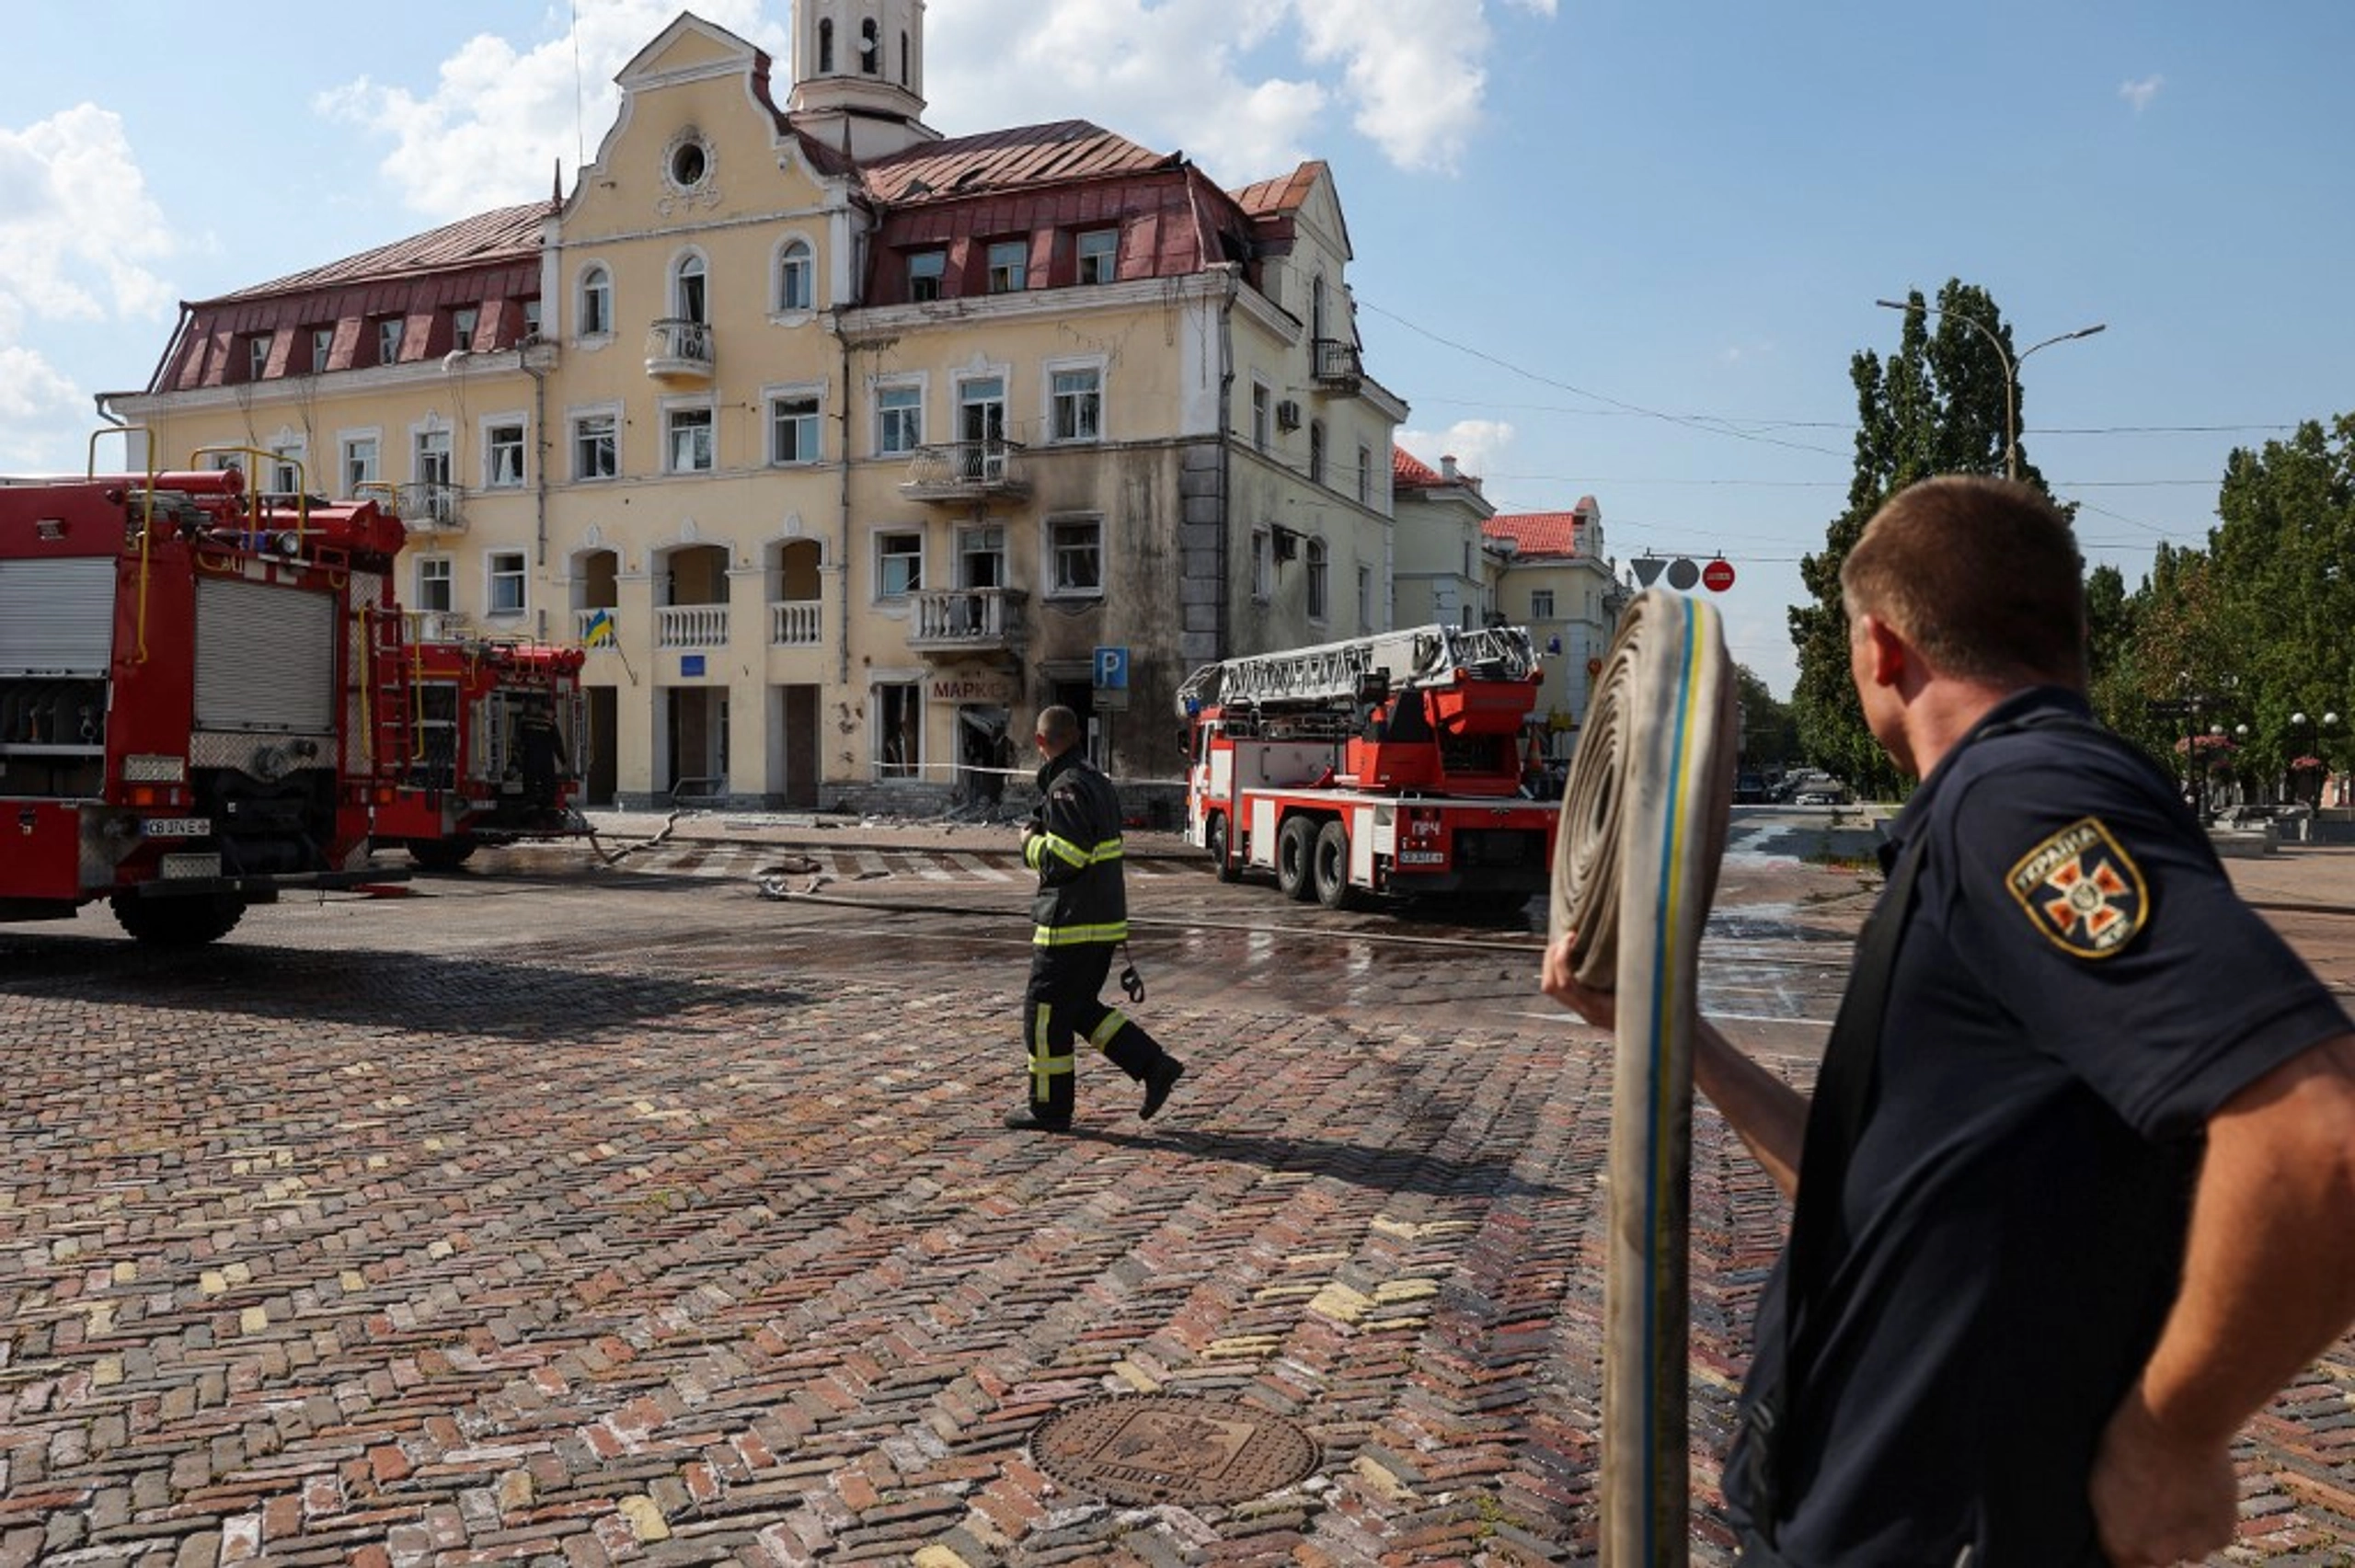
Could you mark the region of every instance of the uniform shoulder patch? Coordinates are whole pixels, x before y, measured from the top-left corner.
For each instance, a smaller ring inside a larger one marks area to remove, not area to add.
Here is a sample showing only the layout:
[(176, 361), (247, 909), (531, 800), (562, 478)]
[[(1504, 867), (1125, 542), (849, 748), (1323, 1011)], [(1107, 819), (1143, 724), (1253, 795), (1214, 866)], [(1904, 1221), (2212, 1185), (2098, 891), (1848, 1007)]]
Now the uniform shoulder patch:
[(2142, 873), (2101, 821), (2089, 816), (2065, 827), (2033, 847), (2007, 874), (2007, 888), (2039, 931), (2060, 948), (2084, 958), (2103, 958), (2121, 950), (2148, 921), (2151, 903)]

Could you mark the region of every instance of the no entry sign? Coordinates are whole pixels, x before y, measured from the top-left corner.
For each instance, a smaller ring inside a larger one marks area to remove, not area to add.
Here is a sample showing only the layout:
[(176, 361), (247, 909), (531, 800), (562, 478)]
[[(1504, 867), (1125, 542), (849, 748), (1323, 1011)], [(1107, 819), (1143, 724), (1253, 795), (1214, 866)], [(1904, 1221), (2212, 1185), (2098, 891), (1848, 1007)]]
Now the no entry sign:
[(1706, 564), (1702, 572), (1702, 584), (1711, 591), (1722, 592), (1729, 589), (1735, 582), (1736, 573), (1730, 563), (1721, 559), (1714, 559)]

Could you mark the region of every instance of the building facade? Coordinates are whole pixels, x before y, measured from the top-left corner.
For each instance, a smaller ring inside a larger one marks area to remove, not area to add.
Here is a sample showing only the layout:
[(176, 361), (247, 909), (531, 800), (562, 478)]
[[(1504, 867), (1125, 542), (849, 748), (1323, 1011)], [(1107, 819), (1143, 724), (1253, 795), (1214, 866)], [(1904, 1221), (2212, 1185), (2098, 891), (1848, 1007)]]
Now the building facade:
[(1629, 596), (1607, 554), (1600, 507), (1591, 496), (1580, 498), (1571, 511), (1492, 515), (1482, 526), (1489, 541), (1501, 548), (1502, 565), (1495, 591), (1498, 612), (1507, 622), (1526, 625), (1543, 658), (1544, 678), (1535, 715), (1545, 730), (1547, 754), (1557, 761), (1568, 759), (1586, 717), (1594, 683)]
[(1200, 662), (1388, 627), (1397, 555), (1388, 454), (1405, 405), (1364, 372), (1347, 282), (1349, 232), (1324, 164), (1229, 192), (1187, 162), (1075, 120), (946, 139), (924, 124), (922, 0), (804, 0), (794, 19), (794, 82), (780, 109), (763, 51), (683, 14), (622, 71), (617, 118), (571, 189), (189, 307), (151, 385), (107, 400), (161, 468), (238, 463), (270, 491), (380, 498), (410, 525), (400, 589), (423, 634), (577, 642), (590, 649), (590, 800), (638, 806), (682, 798), (783, 807), (930, 809), (970, 788), (1009, 729), (1018, 749), (1038, 709), (1060, 701), (1082, 712), (1101, 761), (1135, 782), (1179, 775), (1174, 690)]

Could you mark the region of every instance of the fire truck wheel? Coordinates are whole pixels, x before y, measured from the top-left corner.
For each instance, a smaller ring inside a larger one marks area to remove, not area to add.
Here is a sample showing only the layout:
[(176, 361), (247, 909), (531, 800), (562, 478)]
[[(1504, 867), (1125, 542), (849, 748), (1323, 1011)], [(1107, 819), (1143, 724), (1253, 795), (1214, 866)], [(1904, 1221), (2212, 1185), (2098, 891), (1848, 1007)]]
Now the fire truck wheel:
[(1280, 890), (1290, 898), (1305, 902), (1315, 898), (1314, 854), (1317, 826), (1314, 818), (1297, 815), (1286, 820), (1280, 832), (1277, 857), (1277, 880)]
[(144, 944), (170, 947), (191, 947), (209, 944), (224, 935), (238, 923), (246, 909), (243, 901), (233, 897), (178, 897), (143, 898), (135, 895), (116, 895), (109, 900), (112, 912), (126, 933)]
[(1313, 864), (1315, 898), (1326, 908), (1338, 910), (1350, 908), (1356, 903), (1355, 891), (1350, 881), (1350, 845), (1347, 828), (1340, 819), (1327, 822), (1315, 841)]
[(461, 836), (444, 840), (412, 840), (408, 846), (409, 855), (419, 866), (431, 870), (453, 870), (465, 863), (479, 846), (472, 836)]
[(1240, 867), (1231, 857), (1229, 821), (1225, 815), (1220, 814), (1210, 818), (1206, 832), (1208, 853), (1212, 860), (1216, 877), (1221, 882), (1234, 882), (1240, 876)]

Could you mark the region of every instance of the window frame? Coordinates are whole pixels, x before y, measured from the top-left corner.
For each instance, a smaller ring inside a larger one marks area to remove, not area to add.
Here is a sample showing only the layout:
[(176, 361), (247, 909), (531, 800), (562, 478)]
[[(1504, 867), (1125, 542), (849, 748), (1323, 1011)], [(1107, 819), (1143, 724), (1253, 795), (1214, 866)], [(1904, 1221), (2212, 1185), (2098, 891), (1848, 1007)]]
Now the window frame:
[[(1105, 286), (1119, 280), (1120, 228), (1113, 226), (1079, 231), (1075, 237), (1074, 280), (1078, 286)], [(1109, 246), (1097, 242), (1109, 241)]]
[[(529, 482), (531, 433), (528, 417), (519, 412), (485, 416), (481, 423), (482, 486), (486, 490), (522, 488)], [(500, 459), (511, 452), (513, 459), (511, 476), (501, 477)], [(511, 431), (511, 441), (501, 438)]]
[(454, 558), (445, 554), (419, 555), (416, 559), (413, 584), (416, 599), (413, 608), (421, 612), (452, 614), (455, 609), (454, 575)]
[(1330, 555), (1326, 542), (1322, 537), (1311, 536), (1304, 543), (1303, 548), (1304, 606), (1306, 615), (1311, 624), (1327, 624), (1330, 617), (1329, 571)]
[[(1104, 361), (1097, 358), (1082, 361), (1047, 361), (1042, 366), (1042, 384), (1045, 405), (1042, 423), (1050, 444), (1097, 444), (1105, 440), (1106, 368)], [(1088, 375), (1091, 385), (1084, 392), (1067, 392), (1058, 384), (1062, 377)], [(1064, 412), (1067, 400), (1074, 409), (1074, 433), (1064, 434)], [(1085, 433), (1076, 432), (1082, 408), (1094, 428)]]
[[(621, 476), (620, 448), (621, 414), (618, 406), (594, 406), (568, 411), (567, 421), (570, 479), (577, 483), (603, 483)], [(589, 473), (583, 463), (585, 428), (596, 422), (603, 425), (603, 448), (610, 462), (610, 470), (604, 473)]]
[[(485, 612), (486, 618), (511, 618), (525, 615), (529, 611), (529, 559), (525, 550), (500, 548), (484, 552)], [(502, 585), (512, 583), (514, 603), (502, 604)]]
[[(881, 526), (873, 529), (870, 565), (872, 575), (872, 602), (880, 605), (903, 603), (924, 589), (926, 531), (920, 525)], [(904, 579), (895, 590), (890, 587), (887, 564), (893, 562), (912, 562)], [(913, 551), (889, 549), (891, 543), (913, 540)]]
[(579, 321), (578, 340), (602, 340), (611, 338), (615, 332), (613, 275), (609, 267), (599, 261), (589, 261), (581, 267), (575, 291)]
[[(1105, 597), (1106, 524), (1101, 515), (1092, 514), (1051, 515), (1044, 520), (1042, 575), (1046, 598), (1058, 601), (1099, 600)], [(1092, 558), (1092, 582), (1075, 581), (1076, 574), (1066, 574), (1066, 560), (1082, 554)], [(1091, 535), (1086, 542), (1064, 540), (1064, 532), (1085, 530)]]
[(1254, 602), (1263, 604), (1272, 601), (1274, 582), (1273, 532), (1270, 526), (1263, 524), (1253, 527), (1250, 537), (1251, 599)]
[[(895, 681), (875, 680), (869, 683), (869, 711), (873, 714), (871, 764), (877, 783), (921, 783), (924, 777), (925, 730), (925, 700), (924, 681), (917, 680)], [(888, 705), (899, 705), (899, 733), (913, 737), (914, 756), (902, 755), (896, 762), (890, 761), (890, 746), (893, 737)], [(895, 704), (888, 704), (884, 695), (887, 691), (902, 693)]]
[[(872, 384), (874, 455), (880, 457), (911, 456), (925, 445), (925, 406), (929, 386), (923, 377), (878, 378)], [(887, 431), (897, 426), (910, 439), (896, 446), (887, 441)], [(887, 407), (886, 396), (906, 395), (908, 402)]]
[(1310, 483), (1322, 486), (1326, 486), (1327, 477), (1327, 428), (1323, 419), (1319, 418), (1308, 420), (1308, 478)]
[[(342, 487), (339, 493), (344, 498), (353, 498), (362, 495), (362, 486), (382, 484), (382, 432), (380, 428), (339, 431), (337, 441), (339, 481)], [(355, 449), (366, 446), (364, 473), (355, 470)]]
[(1554, 589), (1532, 589), (1530, 595), (1530, 618), (1533, 622), (1557, 620)]
[(333, 326), (314, 326), (309, 330), (311, 358), (310, 373), (317, 374), (326, 372), (330, 361), (336, 329)]
[[(772, 263), (771, 275), (774, 282), (773, 313), (779, 316), (798, 316), (815, 311), (815, 247), (804, 235), (789, 234), (779, 242)], [(796, 301), (794, 284), (798, 273), (799, 299)]]
[(1266, 455), (1271, 451), (1273, 440), (1273, 387), (1269, 383), (1254, 375), (1251, 387), (1251, 412), (1250, 433), (1254, 451)]
[[(771, 467), (798, 467), (824, 463), (825, 386), (821, 383), (791, 383), (764, 387), (762, 395), (765, 463)], [(779, 440), (779, 405), (807, 402), (810, 412), (796, 418), (808, 420), (810, 441), (807, 450), (789, 457), (781, 452)]]
[(1030, 245), (1028, 236), (988, 242), (984, 250), (986, 292), (993, 295), (1027, 292)]
[(401, 351), (406, 338), (406, 316), (396, 315), (373, 318), (378, 365), (394, 365), (401, 362)]
[(948, 252), (944, 247), (905, 252), (907, 297), (910, 303), (931, 303), (946, 298)]
[[(709, 475), (718, 471), (717, 401), (708, 395), (684, 398), (661, 400), (660, 405), (662, 434), (662, 473), (675, 475)], [(704, 461), (698, 465), (682, 465), (679, 462), (679, 437), (683, 430), (699, 428), (703, 431), (702, 454)], [(682, 423), (698, 418), (701, 424)]]
[(475, 338), (480, 323), (480, 312), (478, 306), (460, 306), (451, 312), (451, 347), (454, 351), (471, 351), (475, 346)]
[(247, 335), (245, 344), (247, 353), (246, 380), (257, 383), (266, 378), (270, 357), (275, 334), (264, 330)]
[(451, 426), (443, 420), (431, 418), (411, 427), (409, 447), (411, 483), (420, 486), (438, 486), (445, 489), (454, 487), (454, 437)]

